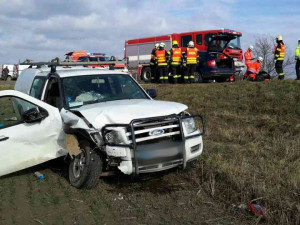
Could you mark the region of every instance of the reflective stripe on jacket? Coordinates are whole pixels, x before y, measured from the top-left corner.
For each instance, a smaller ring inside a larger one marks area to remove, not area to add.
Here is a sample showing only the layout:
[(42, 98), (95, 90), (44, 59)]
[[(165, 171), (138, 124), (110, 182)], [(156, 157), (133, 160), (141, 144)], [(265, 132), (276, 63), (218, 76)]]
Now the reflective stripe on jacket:
[(187, 48), (186, 55), (187, 60), (187, 64), (197, 64), (198, 53), (198, 49), (196, 48)]
[(180, 65), (181, 61), (182, 51), (181, 53), (181, 48), (172, 48), (171, 51), (171, 60), (172, 60), (171, 64), (174, 65)]
[(161, 49), (157, 49), (156, 51), (156, 55), (158, 64), (158, 66), (163, 66), (167, 65), (167, 60), (166, 56), (167, 58), (167, 53), (165, 49), (159, 50)]
[(275, 48), (275, 53), (274, 51), (275, 57), (274, 56), (275, 60), (284, 60), (285, 54), (285, 45), (283, 43), (279, 43)]

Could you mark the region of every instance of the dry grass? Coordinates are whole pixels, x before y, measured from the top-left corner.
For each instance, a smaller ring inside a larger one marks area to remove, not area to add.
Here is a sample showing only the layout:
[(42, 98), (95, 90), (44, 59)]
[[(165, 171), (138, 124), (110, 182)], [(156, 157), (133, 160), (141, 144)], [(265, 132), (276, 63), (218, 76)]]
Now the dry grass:
[(200, 177), (201, 171), (204, 166), (203, 184), (208, 192), (218, 199), (223, 199), (229, 202), (245, 202), (257, 197), (264, 198), (259, 202), (267, 208), (270, 218), (270, 224), (300, 224), (300, 218), (300, 119), (300, 83), (293, 81), (287, 81), (281, 82), (274, 81), (267, 83), (257, 83), (241, 82), (233, 84), (216, 84), (163, 86), (159, 85), (145, 85), (145, 89), (152, 87), (157, 88), (159, 99), (182, 102), (189, 106), (189, 111), (193, 113), (201, 113), (205, 118), (207, 125), (207, 133), (204, 138), (204, 154), (197, 166), (196, 177)]
[[(166, 178), (176, 177), (175, 183), (183, 180), (187, 184), (198, 190), (203, 190), (217, 200), (222, 201), (229, 205), (233, 203), (245, 202), (255, 198), (263, 198), (258, 202), (267, 208), (269, 215), (269, 224), (300, 224), (300, 139), (300, 83), (289, 81), (279, 82), (273, 81), (269, 83), (256, 83), (242, 82), (231, 84), (155, 85), (144, 85), (145, 88), (153, 87), (157, 89), (159, 99), (181, 102), (187, 104), (191, 113), (200, 113), (204, 116), (207, 126), (207, 132), (204, 138), (204, 154), (193, 169), (187, 173), (171, 174)], [(88, 195), (92, 203), (86, 206), (93, 212), (94, 221), (102, 221), (105, 214), (97, 214), (99, 207), (104, 210), (109, 203), (105, 203), (98, 197), (103, 192), (115, 199), (114, 194), (107, 194), (107, 190), (115, 190), (117, 185), (104, 183), (92, 192), (78, 191), (70, 188), (67, 182), (58, 177), (57, 181), (52, 179), (53, 174), (48, 173), (46, 182), (52, 182), (51, 187), (61, 191), (60, 182), (62, 187), (67, 188), (65, 192), (74, 198), (83, 199)], [(77, 207), (68, 197), (62, 198), (53, 195), (49, 188), (49, 195), (42, 198), (38, 194), (32, 199), (29, 191), (28, 199), (33, 211), (44, 205), (48, 206), (48, 202), (61, 208), (65, 205)], [(2, 180), (0, 187), (0, 197), (5, 195), (8, 201), (9, 196), (14, 196), (12, 188), (7, 189), (5, 185), (10, 186), (10, 181), (21, 182), (28, 180), (27, 190), (48, 187), (45, 182), (45, 187), (35, 183), (35, 178), (29, 174), (19, 177), (13, 177)], [(126, 183), (125, 187), (116, 191), (117, 196), (121, 190), (132, 191), (132, 195), (137, 194), (146, 197), (145, 192), (137, 189), (134, 184)], [(0, 212), (7, 208), (6, 201), (0, 201)], [(159, 193), (149, 197), (149, 200), (157, 196), (156, 202), (163, 198)], [(13, 86), (0, 86), (0, 90), (11, 88)], [(202, 203), (195, 200), (196, 207), (201, 207)], [(174, 199), (178, 199), (183, 193), (180, 192)], [(10, 190), (11, 194), (6, 195), (6, 190)], [(145, 189), (145, 183), (139, 185)], [(33, 213), (34, 219), (39, 217)], [(142, 200), (137, 197), (137, 203)], [(64, 201), (70, 201), (69, 205)], [(152, 213), (158, 213), (154, 209)], [(92, 196), (95, 191), (97, 195)], [(88, 216), (81, 219), (86, 220)], [(115, 208), (115, 201), (112, 201)], [(101, 199), (105, 199), (102, 195)]]

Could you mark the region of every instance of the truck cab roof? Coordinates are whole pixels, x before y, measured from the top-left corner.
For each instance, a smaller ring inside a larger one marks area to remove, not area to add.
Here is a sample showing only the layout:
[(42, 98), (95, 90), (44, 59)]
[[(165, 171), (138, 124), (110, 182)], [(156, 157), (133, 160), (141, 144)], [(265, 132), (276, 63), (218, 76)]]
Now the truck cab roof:
[[(81, 66), (57, 66), (56, 69), (55, 75), (59, 77), (60, 78), (70, 77), (81, 76), (96, 75), (107, 74), (121, 74), (128, 75), (128, 74), (123, 72), (112, 70), (100, 68), (93, 68)], [(52, 69), (46, 66), (41, 66), (43, 67), (36, 68), (32, 68), (24, 69), (20, 75), (15, 85), (15, 89), (24, 93), (29, 94), (32, 85), (35, 78), (36, 77), (45, 77), (45, 78), (50, 74), (51, 70)]]

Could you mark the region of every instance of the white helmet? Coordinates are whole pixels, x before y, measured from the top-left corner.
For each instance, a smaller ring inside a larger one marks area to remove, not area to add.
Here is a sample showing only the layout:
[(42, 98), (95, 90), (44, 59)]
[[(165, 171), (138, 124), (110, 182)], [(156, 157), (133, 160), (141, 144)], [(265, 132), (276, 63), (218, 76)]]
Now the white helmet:
[(258, 57), (258, 61), (262, 62), (263, 60), (263, 58), (262, 57)]
[(189, 41), (188, 46), (189, 47), (194, 47), (194, 42), (193, 41)]
[(278, 35), (276, 39), (279, 41), (282, 41), (283, 40), (282, 35)]
[(254, 49), (253, 45), (250, 45), (248, 49), (250, 49), (252, 51)]
[(165, 48), (165, 43), (163, 42), (162, 41), (159, 45), (159, 47), (164, 48)]
[(159, 43), (156, 43), (155, 46), (155, 48), (158, 48), (159, 47)]
[(298, 42), (300, 42), (300, 38), (299, 37)]

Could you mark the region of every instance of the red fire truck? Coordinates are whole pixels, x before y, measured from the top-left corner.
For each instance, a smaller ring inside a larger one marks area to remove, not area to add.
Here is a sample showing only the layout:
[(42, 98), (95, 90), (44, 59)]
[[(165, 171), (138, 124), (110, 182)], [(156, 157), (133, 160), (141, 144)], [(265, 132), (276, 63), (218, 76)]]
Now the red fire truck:
[[(166, 50), (170, 50), (173, 39), (177, 41), (183, 52), (185, 52), (188, 42), (192, 40), (199, 51), (200, 60), (196, 75), (196, 77), (199, 82), (212, 79), (219, 81), (225, 81), (227, 80), (236, 73), (242, 70), (244, 66), (243, 59), (243, 54), (240, 43), (241, 32), (228, 29), (220, 29), (218, 30), (214, 30), (198, 31), (182, 33), (175, 33), (167, 35), (152, 37), (129, 40), (125, 41), (125, 50), (124, 55), (128, 60), (128, 69), (139, 76), (143, 81), (148, 82), (150, 81), (151, 72), (149, 63), (151, 51), (156, 43), (164, 42), (166, 45)], [(220, 48), (215, 48), (216, 44)]]

